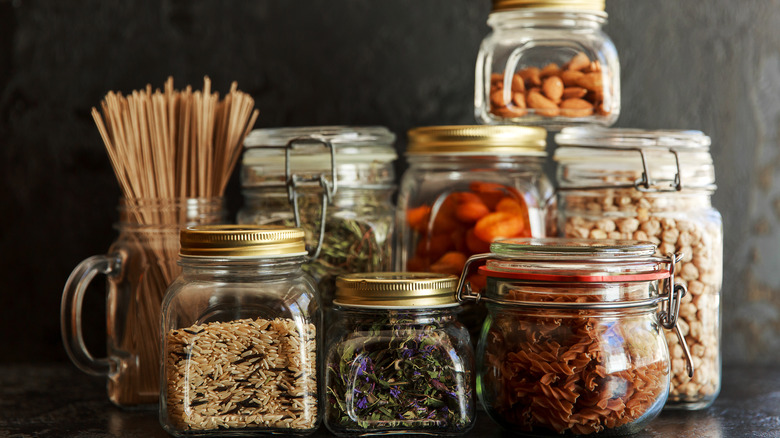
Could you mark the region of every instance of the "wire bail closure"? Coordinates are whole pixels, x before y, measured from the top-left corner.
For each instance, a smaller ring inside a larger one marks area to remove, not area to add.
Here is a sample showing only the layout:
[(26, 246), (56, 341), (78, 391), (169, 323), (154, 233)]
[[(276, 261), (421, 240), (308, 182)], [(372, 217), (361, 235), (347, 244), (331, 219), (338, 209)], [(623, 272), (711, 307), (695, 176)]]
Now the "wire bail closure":
[[(288, 195), (288, 200), (293, 208), (294, 218), (296, 227), (301, 227), (301, 218), (298, 200), (299, 196), (297, 189), (300, 183), (318, 182), (323, 192), (320, 213), (320, 230), (316, 248), (313, 252), (309, 250), (309, 261), (316, 260), (319, 256), (323, 245), (326, 225), (327, 206), (333, 202), (333, 196), (337, 193), (338, 187), (336, 173), (335, 147), (328, 139), (313, 135), (294, 138), (287, 142), (285, 146), (285, 179)], [(304, 145), (322, 145), (329, 149), (330, 157), (330, 172), (331, 182), (327, 179), (324, 172), (314, 177), (304, 178), (292, 172), (290, 163), (291, 159), (292, 149)]]
[[(684, 187), (681, 177), (681, 172), (679, 155), (679, 151), (671, 147), (665, 149), (674, 156), (676, 170), (674, 179), (666, 185), (663, 184), (658, 180), (653, 179), (650, 175), (646, 153), (646, 149), (639, 147), (632, 148), (604, 146), (591, 147), (597, 149), (621, 151), (632, 151), (637, 152), (640, 156), (642, 164), (642, 175), (632, 183), (603, 185), (564, 187), (557, 188), (561, 191), (574, 190), (592, 190), (615, 189), (622, 189), (633, 188), (641, 192), (648, 193), (654, 193), (677, 192), (682, 191)], [(715, 184), (709, 184), (702, 188), (714, 190)]]
[(660, 297), (641, 300), (618, 302), (592, 302), (588, 303), (570, 302), (522, 302), (482, 296), (479, 291), (473, 291), (470, 283), (466, 281), (474, 263), (490, 259), (499, 260), (513, 260), (517, 257), (505, 256), (493, 253), (477, 254), (468, 258), (465, 264), (459, 280), (456, 292), (458, 302), (472, 301), (476, 304), (482, 301), (497, 304), (516, 307), (546, 308), (584, 310), (607, 309), (619, 309), (651, 305), (660, 302), (659, 321), (662, 327), (668, 330), (674, 330), (679, 342), (682, 347), (686, 361), (686, 370), (689, 377), (693, 377), (695, 371), (690, 351), (677, 323), (682, 299), (687, 294), (687, 288), (683, 285), (674, 283), (676, 264), (682, 260), (684, 254), (679, 252), (675, 254), (670, 253), (664, 259), (669, 265), (669, 276), (664, 285), (665, 292)]

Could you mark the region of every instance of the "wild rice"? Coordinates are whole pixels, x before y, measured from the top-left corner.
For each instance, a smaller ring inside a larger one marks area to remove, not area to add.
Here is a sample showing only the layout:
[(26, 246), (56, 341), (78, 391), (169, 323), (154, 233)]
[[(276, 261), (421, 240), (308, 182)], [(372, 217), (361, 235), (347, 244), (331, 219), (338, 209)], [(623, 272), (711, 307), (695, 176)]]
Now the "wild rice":
[(315, 325), (287, 318), (278, 318), (273, 320), (251, 319), (209, 323), (169, 331), (166, 336), (165, 368), (167, 380), (167, 393), (166, 397), (168, 421), (179, 430), (205, 430), (221, 428), (262, 428), (311, 429), (315, 427), (317, 416), (317, 399)]

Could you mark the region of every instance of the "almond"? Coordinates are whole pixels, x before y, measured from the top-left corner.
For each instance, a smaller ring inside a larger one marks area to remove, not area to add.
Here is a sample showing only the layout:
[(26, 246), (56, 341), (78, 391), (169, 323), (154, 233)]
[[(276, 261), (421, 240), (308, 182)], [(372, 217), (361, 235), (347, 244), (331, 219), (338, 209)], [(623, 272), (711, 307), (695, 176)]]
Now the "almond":
[(505, 107), (507, 102), (504, 97), (504, 90), (500, 89), (495, 89), (497, 90), (492, 91), (490, 96), (490, 100), (493, 107)]
[(565, 99), (560, 105), (561, 114), (565, 116), (574, 117), (586, 117), (593, 114), (593, 105), (583, 99), (575, 98)]
[(566, 99), (581, 98), (587, 94), (587, 90), (585, 88), (577, 87), (567, 87), (563, 89), (562, 99)]
[(540, 78), (544, 78), (552, 76), (557, 76), (560, 74), (561, 70), (559, 66), (555, 63), (551, 63), (547, 65), (540, 71)]
[(536, 114), (548, 117), (556, 117), (559, 113), (559, 109), (557, 105), (537, 91), (531, 90), (526, 97), (527, 105), (528, 107), (535, 110)]
[(522, 70), (518, 71), (518, 73), (524, 80), (526, 86), (541, 86), (540, 69), (537, 67), (529, 67)]
[(514, 93), (512, 101), (514, 105), (520, 108), (526, 108), (526, 99), (524, 94), (522, 93)]
[(544, 94), (548, 98), (555, 103), (559, 103), (561, 99), (563, 93), (564, 87), (562, 80), (557, 76), (552, 76), (545, 79), (543, 85), (542, 89)]
[(512, 78), (512, 91), (516, 93), (524, 93), (526, 89), (525, 90), (525, 86), (523, 78), (517, 73), (515, 73)]
[(579, 79), (584, 76), (584, 73), (577, 71), (567, 70), (562, 72), (560, 76), (563, 82), (566, 87), (576, 86)]
[(579, 71), (584, 69), (590, 66), (590, 60), (587, 55), (583, 52), (579, 52), (572, 58), (568, 65), (568, 70)]
[(491, 86), (494, 86), (503, 87), (503, 74), (497, 73), (493, 73), (492, 72), (490, 82), (491, 80)]
[(587, 73), (577, 80), (577, 85), (590, 91), (598, 93), (603, 89), (602, 81), (602, 74), (599, 72), (590, 72), (592, 73)]
[(505, 107), (494, 109), (493, 113), (501, 117), (506, 118), (511, 118), (522, 117), (528, 114), (526, 108), (519, 108), (515, 106), (508, 106), (510, 107)]

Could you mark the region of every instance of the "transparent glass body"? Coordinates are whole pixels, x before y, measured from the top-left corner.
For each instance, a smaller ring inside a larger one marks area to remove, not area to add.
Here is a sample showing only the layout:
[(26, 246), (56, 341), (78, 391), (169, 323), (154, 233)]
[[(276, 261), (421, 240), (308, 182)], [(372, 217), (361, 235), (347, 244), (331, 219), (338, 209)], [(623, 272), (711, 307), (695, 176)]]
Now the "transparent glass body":
[(569, 436), (590, 434), (621, 435), (638, 432), (661, 411), (669, 391), (670, 362), (668, 350), (656, 313), (658, 308), (651, 299), (648, 305), (626, 308), (576, 309), (542, 307), (554, 303), (626, 302), (658, 297), (657, 281), (614, 283), (541, 282), (495, 278), (490, 276), (485, 296), (501, 302), (487, 302), (488, 313), (478, 347), (478, 393), (482, 404), (489, 416), (504, 428), (522, 436)]
[(182, 273), (170, 287), (164, 299), (162, 320), (163, 346), (162, 384), (160, 388), (160, 422), (167, 432), (177, 436), (255, 435), (264, 433), (293, 435), (313, 433), (319, 422), (317, 361), (321, 312), (314, 282), (301, 270), (304, 256), (280, 256), (263, 258), (233, 258), (181, 257)]
[[(318, 284), (323, 306), (329, 315), (335, 287), (335, 280), (338, 275), (356, 272), (388, 271), (392, 269), (393, 259), (394, 207), (391, 199), (396, 190), (394, 164), (396, 153), (393, 144), (395, 136), (386, 129), (379, 127), (336, 127), (312, 127), (257, 130), (249, 137), (241, 171), (244, 204), (238, 213), (237, 222), (241, 224), (298, 226), (305, 230), (307, 248), (313, 256), (322, 237), (322, 244), (316, 258), (305, 264), (304, 270), (314, 277)], [(296, 194), (300, 224), (296, 225), (294, 204), (289, 197), (286, 170), (287, 166), (297, 182), (293, 190)], [(324, 199), (325, 189), (320, 182), (324, 178), (333, 190), (330, 199)], [(289, 162), (285, 158), (285, 147), (289, 147)], [(321, 230), (323, 214), (325, 222), (324, 234)], [(334, 154), (324, 145), (329, 141)]]
[(617, 120), (620, 110), (620, 69), (617, 51), (609, 36), (601, 30), (608, 16), (603, 12), (524, 8), (491, 13), (488, 22), (492, 29), (482, 42), (476, 63), (475, 82), (475, 117), (481, 124), (518, 124), (543, 126), (550, 131), (573, 125), (593, 125), (610, 126)]
[(326, 398), (325, 409), (325, 424), (330, 431), (340, 436), (360, 436), (392, 434), (456, 435), (466, 433), (473, 425), (475, 414), (474, 379), (474, 359), (468, 331), (454, 318), (454, 308), (424, 309), (394, 309), (358, 308), (336, 306), (337, 323), (327, 332), (329, 339), (325, 369)]
[[(63, 291), (61, 315), (63, 341), (70, 358), (80, 369), (88, 373), (108, 376), (107, 390), (109, 398), (115, 405), (127, 408), (155, 406), (159, 399), (160, 337), (160, 324), (161, 306), (165, 290), (181, 271), (177, 263), (179, 248), (179, 231), (182, 226), (222, 223), (225, 214), (223, 198), (184, 198), (169, 200), (156, 199), (120, 200), (119, 209), (118, 236), (106, 255), (97, 255), (86, 259), (74, 269)], [(81, 304), (89, 284), (98, 273), (107, 275), (106, 291), (107, 358), (94, 358), (86, 348), (82, 337), (81, 316)]]
[[(666, 334), (672, 361), (671, 391), (666, 407), (670, 409), (701, 409), (710, 406), (719, 393), (721, 384), (721, 291), (723, 272), (723, 229), (721, 216), (711, 203), (715, 180), (712, 158), (709, 152), (710, 139), (699, 131), (584, 130), (565, 130), (555, 138), (559, 143), (555, 158), (558, 163), (558, 184), (563, 189), (558, 193), (559, 229), (563, 236), (597, 239), (634, 239), (652, 242), (657, 248), (657, 256), (681, 251), (683, 259), (676, 267), (675, 282), (687, 286), (688, 293), (682, 298), (678, 324), (692, 355), (695, 371), (693, 378), (687, 376), (682, 347), (674, 334)], [(651, 182), (649, 190), (638, 184), (644, 173)], [(641, 147), (643, 157), (634, 150), (625, 147)], [(642, 167), (643, 159), (647, 166), (647, 173)], [(679, 183), (679, 190), (672, 189)]]
[[(542, 168), (544, 157), (451, 155), (431, 154), (410, 156), (408, 168), (401, 179), (397, 204), (397, 255), (395, 269), (400, 271), (435, 272), (459, 275), (467, 258), (472, 255), (489, 252), (489, 245), (494, 239), (523, 236), (543, 237), (554, 231), (554, 224), (547, 214), (555, 211), (552, 187)], [(475, 341), (485, 315), (484, 307), (465, 304), (459, 317), (473, 335)], [(469, 278), (474, 289), (484, 287), (484, 277), (475, 272)], [(474, 199), (484, 206), (472, 207)]]

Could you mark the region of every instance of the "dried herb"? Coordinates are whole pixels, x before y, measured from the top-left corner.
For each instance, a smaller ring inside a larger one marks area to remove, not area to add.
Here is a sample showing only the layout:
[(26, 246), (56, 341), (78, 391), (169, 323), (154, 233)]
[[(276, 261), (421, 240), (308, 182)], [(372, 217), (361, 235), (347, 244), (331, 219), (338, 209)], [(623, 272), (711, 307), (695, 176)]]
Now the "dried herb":
[(472, 360), (466, 331), (454, 336), (446, 331), (444, 325), (447, 317), (420, 318), (413, 313), (386, 311), (383, 318), (377, 318), (377, 314), (367, 313), (361, 318), (352, 320), (352, 330), (330, 347), (328, 355), (326, 383), (327, 387), (326, 422), (332, 431), (398, 430), (456, 432), (466, 431), (471, 425), (474, 417), (472, 373)]
[[(336, 206), (329, 206), (326, 219), (325, 234), (319, 257), (312, 262), (304, 264), (303, 270), (313, 276), (317, 283), (325, 308), (330, 309), (335, 289), (335, 280), (339, 275), (358, 272), (386, 271), (392, 268), (392, 255), (390, 251), (390, 238), (393, 211), (388, 210), (386, 216), (377, 216), (377, 212), (383, 211), (381, 198), (373, 194), (355, 198), (356, 210), (347, 212), (338, 212)], [(299, 197), (299, 211), (301, 218), (301, 226), (306, 234), (306, 245), (312, 252), (316, 247), (320, 232), (321, 198), (316, 194), (306, 193)], [(272, 223), (277, 225), (296, 226), (290, 213), (290, 217)]]

